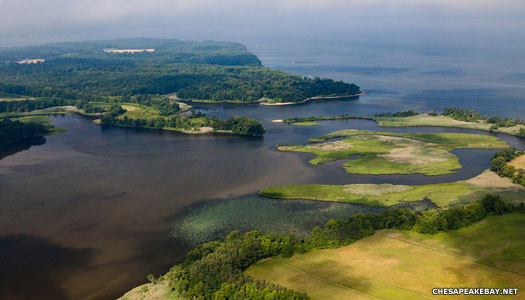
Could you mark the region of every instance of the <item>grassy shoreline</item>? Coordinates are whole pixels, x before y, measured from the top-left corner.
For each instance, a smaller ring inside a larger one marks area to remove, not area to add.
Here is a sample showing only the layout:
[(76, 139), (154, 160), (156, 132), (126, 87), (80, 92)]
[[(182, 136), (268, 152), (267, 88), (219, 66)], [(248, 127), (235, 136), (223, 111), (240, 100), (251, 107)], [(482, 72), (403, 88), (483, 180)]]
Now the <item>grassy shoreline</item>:
[(477, 200), (487, 193), (496, 193), (513, 203), (525, 202), (525, 187), (512, 183), (511, 179), (502, 178), (490, 171), (485, 172), (469, 180), (447, 183), (415, 186), (380, 184), (322, 185), (317, 184), (305, 185), (284, 185), (264, 188), (258, 193), (263, 196), (276, 199), (304, 199), (324, 201), (345, 202), (375, 206), (390, 206), (405, 202), (420, 201), (426, 198), (441, 207), (446, 207)]
[(362, 92), (360, 93), (351, 95), (333, 96), (316, 96), (304, 99), (304, 100), (296, 102), (260, 102), (261, 105), (274, 106), (294, 105), (299, 104), (305, 103), (309, 101), (322, 100), (332, 100), (339, 99), (352, 98), (356, 98), (367, 94), (366, 92)]
[(474, 129), (483, 131), (504, 133), (511, 135), (518, 136), (521, 128), (525, 129), (525, 125), (518, 125), (511, 127), (505, 127), (491, 128), (493, 125), (483, 120), (473, 122), (459, 121), (447, 116), (439, 115), (435, 116), (427, 114), (421, 114), (416, 116), (404, 117), (385, 117), (363, 116), (352, 116), (348, 115), (332, 116), (307, 117), (299, 118), (292, 118), (281, 120), (285, 123), (291, 123), (309, 121), (322, 121), (331, 120), (354, 119), (363, 119), (375, 121), (380, 127), (448, 127)]
[(302, 126), (316, 126), (320, 125), (320, 123), (314, 122), (296, 122), (298, 123), (294, 123), (291, 125)]
[(349, 98), (353, 98), (365, 95), (368, 93), (363, 92), (356, 94), (351, 95), (333, 96), (317, 96), (304, 99), (300, 101), (294, 102), (276, 102), (275, 100), (268, 98), (262, 98), (258, 100), (247, 102), (249, 101), (235, 100), (222, 100), (200, 99), (184, 99), (180, 98), (175, 95), (171, 94), (165, 95), (171, 98), (170, 99), (182, 102), (195, 103), (207, 103), (214, 104), (223, 103), (246, 104), (256, 104), (268, 106), (280, 106), (293, 105), (305, 103), (309, 101), (322, 100), (332, 100)]

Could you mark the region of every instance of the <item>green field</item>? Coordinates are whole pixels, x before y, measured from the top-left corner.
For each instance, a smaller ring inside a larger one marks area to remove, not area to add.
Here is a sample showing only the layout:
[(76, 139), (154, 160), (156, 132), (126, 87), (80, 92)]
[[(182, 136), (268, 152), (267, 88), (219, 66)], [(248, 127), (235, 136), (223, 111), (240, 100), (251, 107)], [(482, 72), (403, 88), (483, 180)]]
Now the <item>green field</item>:
[[(443, 287), (459, 287), (519, 288), (518, 297), (500, 297), (510, 299), (525, 299), (523, 291), (525, 287), (525, 230), (525, 215), (520, 212), (502, 216), (490, 216), (485, 220), (459, 230), (439, 233), (434, 235), (424, 235), (410, 231), (384, 230), (340, 249), (317, 250), (304, 254), (295, 254), (292, 258), (286, 259), (276, 257), (264, 260), (249, 268), (246, 273), (256, 279), (264, 280), (306, 293), (314, 299), (454, 299), (458, 296), (435, 296), (431, 294), (432, 288)], [(460, 299), (479, 299), (479, 296), (465, 296)], [(483, 299), (494, 299), (498, 297), (483, 295)]]
[[(307, 145), (284, 145), (276, 147), (281, 151), (307, 152), (318, 156), (309, 162), (313, 165), (349, 158), (353, 155), (359, 155), (356, 159), (347, 161), (343, 166), (348, 173), (377, 175), (382, 174), (413, 174), (418, 173), (426, 175), (439, 175), (452, 173), (461, 167), (456, 156), (448, 152), (455, 149), (466, 148), (504, 148), (508, 147), (507, 143), (491, 136), (476, 134), (444, 133), (397, 133), (355, 130), (351, 129), (338, 131), (324, 136), (310, 139), (313, 144)], [(326, 142), (332, 138), (349, 137), (338, 141)]]
[(420, 201), (426, 198), (441, 207), (476, 201), (488, 193), (500, 194), (506, 200), (516, 203), (525, 201), (525, 188), (513, 183), (508, 179), (502, 178), (492, 172), (487, 171), (476, 177), (466, 181), (439, 184), (411, 186), (403, 185), (379, 184), (321, 185), (317, 184), (307, 185), (284, 185), (265, 188), (258, 193), (269, 198), (286, 199), (305, 199), (325, 201), (347, 202), (375, 206), (391, 206), (403, 202)]

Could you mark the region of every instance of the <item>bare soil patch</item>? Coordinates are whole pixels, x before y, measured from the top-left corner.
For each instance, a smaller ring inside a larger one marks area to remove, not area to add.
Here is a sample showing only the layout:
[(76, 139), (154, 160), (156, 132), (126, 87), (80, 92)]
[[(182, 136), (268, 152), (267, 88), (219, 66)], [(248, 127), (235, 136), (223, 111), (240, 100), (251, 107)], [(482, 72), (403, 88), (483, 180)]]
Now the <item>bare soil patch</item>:
[(208, 133), (213, 131), (214, 130), (213, 127), (201, 127), (200, 126), (199, 131), (203, 133)]
[(154, 284), (150, 283), (144, 284), (137, 287), (128, 292), (117, 300), (160, 300), (167, 299), (169, 289), (167, 281), (161, 281)]
[(138, 107), (127, 105), (121, 105), (121, 107), (127, 111), (134, 111), (139, 109)]
[(343, 141), (334, 141), (336, 142), (331, 142), (312, 145), (308, 145), (307, 148), (310, 149), (325, 151), (333, 151), (346, 150), (352, 148), (353, 146), (351, 143)]
[(25, 60), (20, 60), (16, 62), (19, 64), (34, 64), (41, 63), (45, 62), (45, 59), (23, 59)]
[(371, 196), (379, 196), (392, 193), (398, 193), (410, 190), (413, 188), (405, 185), (379, 184), (353, 184), (345, 186), (344, 192), (356, 195)]
[(280, 151), (290, 151), (295, 149), (299, 147), (297, 146), (279, 146), (276, 148)]
[(109, 53), (134, 53), (149, 52), (153, 52), (156, 50), (154, 49), (104, 49), (104, 52)]
[(511, 179), (507, 178), (503, 178), (499, 176), (495, 173), (491, 171), (487, 171), (477, 176), (465, 181), (468, 183), (476, 185), (482, 187), (508, 188), (525, 189), (519, 185), (513, 183)]
[(17, 101), (27, 100), (25, 99), (27, 98), (0, 98), (0, 102)]
[(407, 147), (399, 148), (395, 148), (390, 151), (390, 153), (378, 155), (390, 161), (399, 163), (418, 164), (425, 164), (434, 163), (445, 162), (451, 158), (453, 155), (444, 150), (429, 148), (430, 147), (409, 146)]
[(508, 163), (508, 165), (510, 165), (516, 168), (517, 169), (525, 169), (525, 155), (520, 155), (522, 156), (517, 157)]

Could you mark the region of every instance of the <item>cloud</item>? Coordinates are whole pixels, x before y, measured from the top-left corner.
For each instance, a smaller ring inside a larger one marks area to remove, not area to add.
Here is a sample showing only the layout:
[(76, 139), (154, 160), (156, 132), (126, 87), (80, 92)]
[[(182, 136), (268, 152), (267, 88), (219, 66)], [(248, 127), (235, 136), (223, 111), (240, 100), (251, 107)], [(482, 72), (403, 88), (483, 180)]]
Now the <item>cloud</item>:
[(299, 19), (318, 15), (339, 17), (366, 16), (433, 15), (472, 15), (476, 16), (511, 15), (525, 15), (525, 3), (521, 0), (407, 0), (207, 0), (0, 0), (3, 15), (0, 19), (0, 34), (23, 32), (34, 32), (50, 30), (79, 30), (101, 26), (115, 27), (127, 25), (145, 25), (152, 26), (171, 23), (198, 26), (198, 22), (230, 23), (237, 26), (250, 25), (250, 22), (287, 22), (278, 19), (286, 18)]

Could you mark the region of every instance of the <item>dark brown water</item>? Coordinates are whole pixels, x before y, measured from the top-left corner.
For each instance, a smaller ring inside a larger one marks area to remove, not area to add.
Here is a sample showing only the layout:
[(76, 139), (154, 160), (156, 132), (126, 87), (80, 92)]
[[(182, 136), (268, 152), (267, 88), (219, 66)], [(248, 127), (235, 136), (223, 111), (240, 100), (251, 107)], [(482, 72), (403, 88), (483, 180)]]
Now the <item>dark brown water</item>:
[[(321, 126), (301, 127), (267, 121), (282, 116), (282, 110), (254, 107), (250, 111), (245, 107), (226, 109), (217, 105), (212, 112), (222, 115), (244, 113), (260, 118), (269, 130), (264, 138), (243, 138), (231, 136), (191, 136), (170, 132), (117, 128), (102, 128), (79, 116), (53, 116), (53, 124), (70, 129), (66, 132), (46, 138), (45, 145), (22, 145), (19, 152), (11, 150), (0, 161), (0, 276), (0, 298), (13, 299), (28, 298), (38, 294), (40, 299), (110, 299), (143, 282), (148, 273), (163, 274), (173, 264), (181, 260), (190, 246), (180, 239), (172, 237), (177, 221), (186, 222), (189, 215), (202, 209), (201, 201), (208, 199), (231, 199), (228, 205), (238, 206), (240, 210), (254, 209), (253, 205), (242, 206), (243, 195), (252, 194), (264, 187), (281, 184), (308, 183), (392, 183), (421, 184), (454, 181), (473, 177), (488, 167), (488, 161), (494, 151), (469, 149), (455, 151), (464, 168), (454, 174), (430, 177), (419, 175), (397, 176), (363, 176), (346, 174), (338, 165), (313, 166), (308, 164), (309, 155), (277, 152), (274, 147), (277, 143), (305, 143), (308, 138), (345, 128), (379, 129), (374, 122), (362, 120), (323, 121)], [(257, 197), (255, 206), (271, 205), (284, 212), (278, 221), (282, 224), (295, 213), (319, 208), (298, 208), (293, 205), (280, 205), (278, 201)], [(328, 218), (342, 214), (335, 207), (325, 208), (322, 216), (310, 223), (287, 222), (302, 229), (322, 223)], [(226, 229), (244, 226), (243, 220), (212, 214), (213, 221), (231, 220)], [(464, 129), (408, 128), (396, 131), (428, 131), (472, 132)], [(504, 135), (499, 136), (523, 149), (523, 140)], [(363, 210), (349, 205), (344, 207), (349, 212)], [(338, 102), (342, 111), (349, 102)]]

